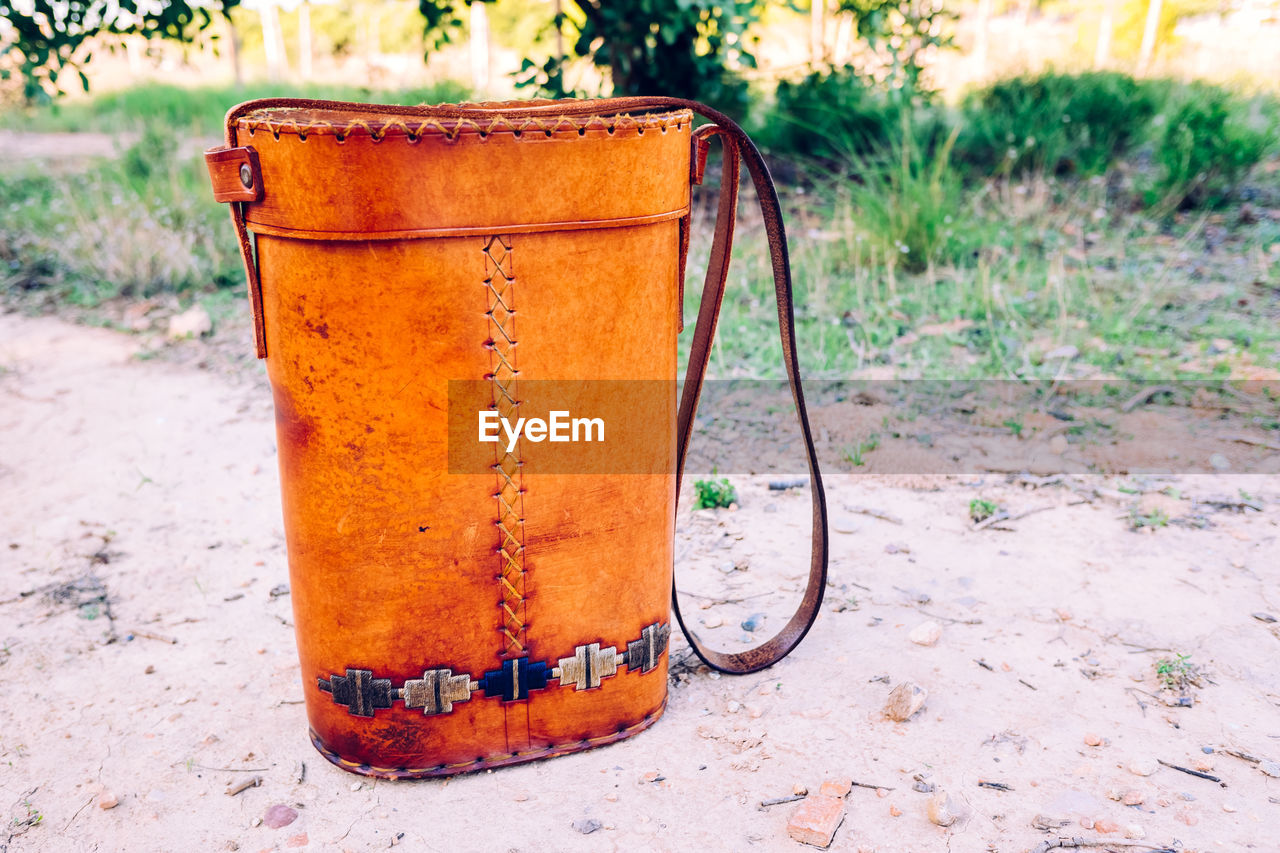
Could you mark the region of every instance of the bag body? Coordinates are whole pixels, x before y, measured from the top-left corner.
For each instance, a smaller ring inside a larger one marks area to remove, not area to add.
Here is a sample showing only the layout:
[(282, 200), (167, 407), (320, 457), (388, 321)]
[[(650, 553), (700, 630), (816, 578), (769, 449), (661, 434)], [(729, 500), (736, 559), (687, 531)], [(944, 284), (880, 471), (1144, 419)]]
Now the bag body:
[[(632, 112), (568, 102), (413, 108), (300, 101), (260, 101), (229, 112), (227, 146), (207, 153), (216, 199), (231, 203), (246, 262), (258, 341), (274, 395), (292, 601), (313, 744), (331, 761), (354, 772), (389, 778), (447, 775), (570, 752), (622, 739), (654, 723), (665, 705), (680, 409), (673, 386), (692, 181), (702, 155), (690, 110), (677, 106)], [(659, 380), (671, 383), (671, 395), (649, 395), (643, 418), (654, 437), (659, 472), (613, 476), (545, 472), (537, 462), (546, 446), (498, 441), (486, 472), (449, 473), (450, 381), (483, 382), (490, 408), (513, 420), (520, 413), (521, 384), (544, 380)]]

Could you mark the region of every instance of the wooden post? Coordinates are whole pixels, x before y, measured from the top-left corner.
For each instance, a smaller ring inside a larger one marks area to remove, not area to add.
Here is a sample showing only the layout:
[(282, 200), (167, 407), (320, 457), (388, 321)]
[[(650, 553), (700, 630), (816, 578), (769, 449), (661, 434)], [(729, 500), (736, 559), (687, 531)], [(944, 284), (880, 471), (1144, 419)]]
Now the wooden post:
[(482, 93), (487, 91), (489, 84), (490, 61), (489, 50), (489, 26), (487, 12), (487, 4), (481, 0), (473, 0), (470, 4), (470, 57), (472, 84), (475, 92)]
[(1143, 36), (1140, 48), (1137, 69), (1139, 74), (1146, 73), (1153, 58), (1158, 34), (1159, 24), (1162, 8), (1162, 0), (1149, 0), (1147, 13)]
[(815, 69), (824, 64), (826, 59), (825, 38), (825, 22), (826, 0), (811, 0), (810, 43), (811, 58), (810, 63)]
[(313, 56), (310, 5), (309, 0), (303, 0), (299, 8), (298, 57), (300, 77), (305, 81), (311, 81), (313, 74)]
[(1099, 30), (1093, 65), (1094, 69), (1102, 69), (1108, 64), (1110, 57), (1110, 49), (1114, 31), (1114, 19), (1116, 0), (1105, 0), (1099, 24)]

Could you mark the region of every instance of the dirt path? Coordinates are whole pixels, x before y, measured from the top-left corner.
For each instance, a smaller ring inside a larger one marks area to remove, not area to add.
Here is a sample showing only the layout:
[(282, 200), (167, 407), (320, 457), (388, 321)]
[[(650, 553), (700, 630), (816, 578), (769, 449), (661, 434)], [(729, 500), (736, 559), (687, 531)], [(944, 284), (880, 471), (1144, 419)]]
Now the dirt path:
[[(258, 372), (224, 375), (187, 364), (132, 359), (136, 340), (113, 332), (0, 315), (0, 642), (0, 802), (7, 812), (0, 850), (367, 850), (401, 844), (408, 850), (800, 850), (786, 835), (791, 804), (760, 808), (759, 803), (838, 776), (886, 789), (853, 788), (832, 849), (851, 851), (1025, 851), (1051, 837), (1032, 821), (1063, 820), (1061, 835), (1120, 840), (1128, 836), (1187, 850), (1275, 850), (1280, 783), (1222, 747), (1280, 760), (1280, 626), (1279, 558), (1275, 477), (1189, 476), (1170, 481), (1184, 498), (1249, 493), (1264, 511), (1214, 511), (1203, 529), (1174, 525), (1149, 533), (1130, 531), (1127, 496), (1080, 478), (1034, 488), (1004, 478), (832, 477), (832, 581), (823, 615), (799, 651), (767, 673), (732, 679), (677, 665), (667, 716), (650, 731), (618, 745), (547, 762), (441, 782), (375, 783), (332, 768), (309, 746), (294, 647), (269, 400)], [(741, 641), (740, 621), (760, 610), (774, 627), (801, 580), (808, 500), (803, 490), (771, 494), (761, 482), (743, 482), (741, 510), (681, 514), (681, 584), (707, 633), (730, 648)], [(1185, 708), (1163, 705), (1154, 662), (1181, 653), (1204, 674)], [(973, 531), (967, 504), (979, 491), (1017, 510), (1051, 507), (1000, 528)], [(908, 679), (929, 691), (924, 709), (901, 724), (881, 715), (889, 688)], [(929, 785), (949, 792), (963, 816), (948, 829), (928, 821)], [(278, 830), (259, 822), (276, 803), (296, 809), (298, 819)], [(943, 629), (935, 646), (916, 645), (907, 635), (932, 618)], [(1218, 776), (1226, 786), (1156, 764), (1158, 759)], [(229, 797), (226, 788), (256, 776), (262, 783)]]

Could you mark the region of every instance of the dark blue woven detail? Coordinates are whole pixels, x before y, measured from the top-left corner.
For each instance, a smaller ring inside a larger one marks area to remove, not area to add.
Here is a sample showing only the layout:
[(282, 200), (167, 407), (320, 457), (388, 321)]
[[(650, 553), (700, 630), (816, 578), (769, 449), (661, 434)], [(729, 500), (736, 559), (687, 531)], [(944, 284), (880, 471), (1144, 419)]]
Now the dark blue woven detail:
[(499, 697), (506, 702), (527, 699), (530, 690), (546, 688), (550, 674), (550, 668), (545, 662), (532, 662), (527, 658), (503, 660), (501, 669), (486, 672), (479, 682), (486, 696)]

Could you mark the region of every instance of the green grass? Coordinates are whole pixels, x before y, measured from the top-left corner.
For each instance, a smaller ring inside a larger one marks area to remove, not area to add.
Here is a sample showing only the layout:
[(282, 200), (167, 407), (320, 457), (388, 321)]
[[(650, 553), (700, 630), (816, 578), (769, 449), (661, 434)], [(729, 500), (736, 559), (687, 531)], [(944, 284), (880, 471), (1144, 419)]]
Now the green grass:
[(199, 159), (175, 157), (175, 138), (153, 128), (117, 160), (95, 164), (79, 174), (56, 176), (37, 169), (0, 173), (0, 262), (6, 296), (86, 308), (117, 297), (142, 298), (162, 293), (198, 292), (239, 285), (243, 278), (235, 236), (224, 208), (209, 197), (207, 173)]
[(186, 141), (218, 136), (226, 109), (245, 99), (273, 95), (411, 103), (465, 99), (466, 91), (456, 84), (446, 83), (429, 89), (377, 92), (351, 87), (289, 87), (271, 86), (184, 88), (153, 84), (43, 108), (0, 111), (0, 127), (46, 132), (63, 131), (128, 132), (136, 137), (116, 158), (90, 162), (68, 175), (36, 165), (0, 168), (0, 299), (24, 306), (91, 308), (116, 298), (146, 298), (162, 294), (208, 294), (243, 285), (243, 269), (226, 207), (211, 200), (206, 167)]
[(1144, 512), (1135, 507), (1130, 511), (1129, 518), (1130, 527), (1135, 530), (1146, 528), (1156, 529), (1166, 527), (1169, 522), (1169, 517), (1162, 509), (1157, 508)]
[[(835, 138), (830, 152), (850, 168), (782, 188), (793, 268), (798, 349), (806, 376), (887, 375), (928, 378), (1146, 378), (1209, 377), (1280, 368), (1280, 216), (1280, 164), (1273, 146), (1261, 166), (1238, 172), (1216, 208), (1147, 208), (1144, 195), (1163, 173), (1155, 134), (1081, 137), (1132, 159), (1115, 161), (1104, 174), (1081, 178), (1082, 168), (985, 173), (957, 155), (964, 131), (939, 132), (936, 112), (908, 117), (897, 111), (898, 132), (873, 145), (864, 137)], [(114, 159), (82, 165), (74, 174), (0, 165), (0, 298), (22, 307), (89, 306), (166, 294), (209, 301), (223, 311), (238, 310), (243, 272), (225, 207), (211, 202), (204, 164), (179, 143), (218, 134), (226, 108), (243, 99), (273, 93), (406, 102), (458, 100), (466, 94), (446, 83), (433, 91), (371, 93), (366, 90), (145, 86), (37, 112), (0, 113), (0, 126), (42, 130), (88, 129), (137, 133), (135, 143)], [(766, 240), (744, 197), (730, 278), (709, 371), (714, 377), (780, 378), (783, 374)], [(1261, 97), (1248, 100), (1170, 84), (1156, 94), (1159, 105), (1200, 103), (1216, 128), (1217, 104), (1256, 128), (1276, 119), (1275, 100)], [(701, 278), (710, 241), (710, 222), (697, 221), (688, 272), (690, 283)], [(700, 287), (686, 287), (685, 318), (696, 316)], [(1063, 346), (1075, 348), (1075, 358), (1047, 358)], [(859, 444), (849, 455), (863, 459), (869, 450)]]
[(172, 129), (176, 133), (192, 133), (200, 137), (220, 135), (225, 114), (233, 106), (247, 100), (269, 97), (297, 97), (343, 101), (407, 104), (456, 102), (468, 99), (470, 92), (463, 84), (446, 81), (432, 86), (400, 90), (375, 90), (357, 86), (306, 85), (258, 82), (237, 86), (231, 85), (189, 88), (153, 83), (101, 94), (91, 98), (61, 102), (48, 107), (16, 108), (0, 112), (0, 129), (21, 130), (33, 132), (75, 132), (92, 131), (110, 133), (136, 131), (152, 124)]
[[(1231, 375), (1240, 368), (1280, 369), (1280, 222), (1256, 213), (1258, 207), (1280, 207), (1280, 162), (1273, 161), (1249, 180), (1250, 202), (1236, 201), (1215, 211), (1180, 211), (1154, 217), (1100, 179), (1036, 178), (1023, 181), (995, 180), (963, 192), (949, 215), (969, 250), (938, 255), (918, 273), (905, 269), (882, 226), (881, 203), (860, 206), (854, 190), (786, 196), (801, 365), (806, 375), (837, 378), (871, 370), (893, 370), (895, 375), (928, 378), (1122, 377), (1131, 379)], [(711, 367), (718, 377), (782, 375), (765, 240), (744, 216)], [(703, 230), (690, 255), (690, 276), (699, 276), (710, 235)], [(1065, 345), (1075, 347), (1079, 355), (1067, 361), (1045, 359), (1046, 354)], [(698, 288), (686, 288), (685, 314), (695, 316)], [(903, 197), (889, 195), (883, 205), (903, 205)]]

